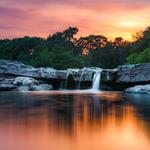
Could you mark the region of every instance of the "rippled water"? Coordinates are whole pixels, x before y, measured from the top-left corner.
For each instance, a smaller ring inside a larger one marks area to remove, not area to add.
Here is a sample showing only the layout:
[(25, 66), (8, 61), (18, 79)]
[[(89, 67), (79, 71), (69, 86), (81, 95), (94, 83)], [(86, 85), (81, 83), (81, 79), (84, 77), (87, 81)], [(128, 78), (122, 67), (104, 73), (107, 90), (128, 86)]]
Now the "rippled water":
[(150, 150), (150, 96), (146, 95), (132, 95), (134, 94), (127, 95), (115, 92), (101, 92), (93, 93), (69, 92), (27, 92), (23, 93), (11, 92), (0, 92), (0, 150)]

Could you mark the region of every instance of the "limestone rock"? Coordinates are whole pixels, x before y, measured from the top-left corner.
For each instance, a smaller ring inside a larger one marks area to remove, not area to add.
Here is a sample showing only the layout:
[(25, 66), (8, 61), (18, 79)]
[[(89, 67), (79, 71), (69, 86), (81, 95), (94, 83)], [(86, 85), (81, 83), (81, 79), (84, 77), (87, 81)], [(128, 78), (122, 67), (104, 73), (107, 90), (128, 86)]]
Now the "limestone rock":
[(16, 90), (19, 91), (30, 91), (31, 90), (30, 86), (19, 86), (19, 88), (18, 86)]
[(0, 83), (0, 91), (8, 91), (16, 89), (17, 87), (12, 84), (8, 84)]
[(101, 82), (107, 82), (105, 83), (110, 82), (115, 82), (115, 81), (117, 77), (117, 69), (103, 69), (101, 76)]
[(127, 65), (119, 66), (118, 69), (117, 78), (116, 82), (119, 83), (126, 83), (130, 82), (128, 83), (142, 82), (146, 82), (150, 81), (150, 64), (138, 64), (134, 65)]
[(34, 84), (39, 84), (39, 80), (38, 82), (36, 79), (29, 77), (16, 77), (13, 83), (15, 85), (20, 85), (24, 86)]
[(0, 60), (0, 74), (7, 74), (19, 76), (24, 76), (38, 78), (55, 78), (56, 76), (56, 70), (52, 68), (35, 68), (29, 65), (26, 65), (22, 63), (14, 61), (4, 60)]
[(127, 93), (135, 93), (146, 94), (150, 94), (150, 84), (146, 84), (148, 85), (137, 85), (133, 87), (128, 88), (124, 91)]
[(40, 84), (38, 85), (31, 85), (31, 89), (35, 91), (39, 91), (46, 90), (47, 91), (48, 90), (52, 90), (52, 85), (44, 84)]

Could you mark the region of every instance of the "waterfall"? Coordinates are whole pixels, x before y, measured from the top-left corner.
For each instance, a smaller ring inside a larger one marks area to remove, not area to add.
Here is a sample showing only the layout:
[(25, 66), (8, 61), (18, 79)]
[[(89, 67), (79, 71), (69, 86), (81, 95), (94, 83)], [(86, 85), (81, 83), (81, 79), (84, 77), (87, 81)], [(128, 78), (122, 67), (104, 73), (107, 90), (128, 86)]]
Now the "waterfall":
[(67, 86), (69, 75), (68, 71), (67, 73), (67, 77), (66, 78), (64, 90), (65, 88), (66, 90)]
[(93, 77), (92, 90), (99, 90), (100, 86), (101, 74), (102, 70), (101, 69), (96, 71), (95, 72), (94, 77)]
[(63, 79), (60, 84), (60, 89), (59, 87), (60, 90), (63, 89), (63, 82), (64, 84)]
[[(87, 81), (89, 81), (90, 78), (90, 81), (94, 72), (94, 75), (92, 81), (92, 87), (89, 89), (87, 90), (92, 91), (92, 90), (94, 91), (98, 91), (100, 89), (101, 75), (102, 69), (98, 68), (90, 68), (86, 69), (87, 68), (83, 69), (82, 69), (80, 73), (80, 76), (78, 76), (77, 81), (76, 90), (80, 90), (81, 88), (81, 84), (83, 80), (83, 78), (88, 79)], [(71, 72), (69, 70), (66, 75), (66, 76), (65, 80), (62, 80), (60, 84), (60, 88), (58, 89), (67, 89), (69, 77), (70, 74), (71, 76)], [(78, 73), (77, 75), (79, 75)]]
[(83, 71), (80, 76), (78, 85), (77, 89), (80, 89), (81, 84), (84, 73)]

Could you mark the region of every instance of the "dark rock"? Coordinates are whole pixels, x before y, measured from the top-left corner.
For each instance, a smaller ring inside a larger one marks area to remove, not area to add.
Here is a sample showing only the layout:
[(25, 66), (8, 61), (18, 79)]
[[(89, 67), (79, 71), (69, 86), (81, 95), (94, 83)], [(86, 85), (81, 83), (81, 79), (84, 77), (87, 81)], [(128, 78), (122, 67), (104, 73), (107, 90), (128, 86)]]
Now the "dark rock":
[(115, 81), (117, 77), (117, 69), (104, 69), (101, 74), (101, 82), (105, 82), (108, 83), (106, 82), (112, 83), (110, 82), (115, 82)]

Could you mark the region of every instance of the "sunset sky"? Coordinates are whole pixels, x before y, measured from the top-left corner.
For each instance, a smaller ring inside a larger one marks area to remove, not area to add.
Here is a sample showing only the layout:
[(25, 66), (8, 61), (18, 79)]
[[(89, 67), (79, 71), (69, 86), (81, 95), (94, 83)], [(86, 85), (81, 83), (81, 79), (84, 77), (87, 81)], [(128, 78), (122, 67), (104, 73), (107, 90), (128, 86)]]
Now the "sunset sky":
[(70, 26), (75, 26), (79, 28), (78, 36), (85, 36), (91, 34), (99, 34), (104, 35), (112, 39), (116, 37), (121, 36), (127, 40), (131, 40), (133, 34), (138, 31), (142, 30), (146, 27), (150, 25), (150, 0), (0, 0), (0, 38), (10, 38), (19, 37), (27, 35), (32, 36), (38, 36), (46, 38), (48, 35), (53, 33), (57, 31), (61, 31)]

